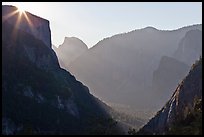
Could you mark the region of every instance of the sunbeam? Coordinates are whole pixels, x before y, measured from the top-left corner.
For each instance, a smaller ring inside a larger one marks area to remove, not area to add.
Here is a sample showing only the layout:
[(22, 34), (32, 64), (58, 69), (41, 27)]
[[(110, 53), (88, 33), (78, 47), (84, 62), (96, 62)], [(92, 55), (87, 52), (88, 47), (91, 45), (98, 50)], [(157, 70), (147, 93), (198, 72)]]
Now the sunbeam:
[(33, 29), (33, 25), (26, 12), (23, 8), (19, 8), (18, 6), (18, 10), (17, 8), (14, 12), (9, 13), (2, 17), (2, 22), (4, 22), (10, 19), (13, 20), (14, 18), (15, 23), (14, 30), (13, 28), (12, 35), (14, 39), (17, 37), (17, 29), (18, 29), (20, 24), (27, 24), (29, 27), (31, 31), (35, 31)]
[(18, 7), (18, 12), (22, 14), (23, 13), (25, 13), (25, 11), (22, 7)]

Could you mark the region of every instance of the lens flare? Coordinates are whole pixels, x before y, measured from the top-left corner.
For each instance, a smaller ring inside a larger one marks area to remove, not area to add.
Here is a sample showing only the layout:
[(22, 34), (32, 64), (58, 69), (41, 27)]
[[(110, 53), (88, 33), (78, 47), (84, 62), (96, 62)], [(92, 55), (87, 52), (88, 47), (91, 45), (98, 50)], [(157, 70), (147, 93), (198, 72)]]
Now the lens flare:
[(18, 7), (18, 12), (22, 13), (20, 14), (25, 13), (25, 11), (22, 7)]

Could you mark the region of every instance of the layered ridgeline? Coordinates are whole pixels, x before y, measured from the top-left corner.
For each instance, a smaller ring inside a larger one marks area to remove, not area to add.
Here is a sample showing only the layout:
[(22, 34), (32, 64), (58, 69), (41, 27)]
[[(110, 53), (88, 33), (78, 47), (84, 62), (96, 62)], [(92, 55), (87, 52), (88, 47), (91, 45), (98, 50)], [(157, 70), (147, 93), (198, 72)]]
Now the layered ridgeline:
[(25, 14), (20, 15), (16, 7), (3, 5), (2, 8), (2, 134), (119, 134), (118, 129), (114, 121), (105, 110), (110, 108), (92, 95), (89, 92), (88, 88), (78, 81), (68, 72), (60, 68), (55, 52), (51, 49), (51, 39), (50, 34), (49, 21), (46, 20), (26, 12)]
[(158, 100), (157, 99), (158, 106), (162, 104), (163, 100), (167, 100), (167, 97), (172, 95), (172, 91), (174, 90), (176, 86), (180, 81), (181, 77), (184, 77), (189, 71), (190, 66), (189, 66), (182, 62), (175, 59), (175, 58), (164, 56), (162, 56), (158, 68), (153, 72), (152, 89), (152, 90), (156, 92), (153, 93), (157, 96)]
[(88, 50), (88, 48), (86, 44), (82, 41), (79, 39), (75, 37), (65, 37), (63, 44), (59, 45), (59, 48), (53, 47), (55, 48), (53, 48), (56, 53), (58, 57), (59, 61), (61, 67), (66, 69), (68, 65), (83, 53)]
[(175, 87), (175, 85), (177, 85), (181, 79), (181, 78), (185, 76), (189, 70), (190, 66), (194, 63), (195, 60), (202, 56), (202, 31), (198, 29), (187, 31), (184, 37), (180, 40), (178, 47), (174, 53), (172, 57), (163, 56), (160, 61), (160, 63), (157, 69), (153, 72), (152, 89), (155, 93), (153, 94), (157, 95), (158, 99), (158, 106), (160, 106), (161, 105), (163, 101), (168, 99), (172, 93), (172, 92)]
[(192, 135), (198, 134), (202, 135), (202, 58), (199, 58), (201, 59), (194, 64), (193, 64), (191, 69), (189, 73), (182, 81), (178, 86), (170, 99), (166, 104), (144, 127), (139, 130), (138, 134), (187, 134), (185, 135), (194, 134)]
[[(158, 88), (153, 88), (154, 79), (153, 77), (154, 71), (158, 70), (159, 64), (163, 55), (178, 60), (174, 55), (180, 44), (183, 39), (189, 39), (186, 36), (188, 31), (195, 30), (202, 30), (202, 25), (194, 25), (181, 28), (177, 30), (169, 31), (158, 30), (152, 27), (148, 27), (143, 29), (136, 30), (126, 33), (116, 35), (109, 38), (106, 38), (97, 43), (97, 44), (81, 55), (69, 64), (66, 68), (68, 70), (75, 75), (77, 79), (81, 81), (87, 85), (92, 93), (107, 102), (126, 105), (136, 109), (151, 109), (158, 110), (161, 106), (155, 105), (159, 103), (157, 101), (161, 102), (161, 105), (168, 99), (171, 91), (168, 90), (176, 87), (178, 83), (166, 83), (166, 91), (154, 91), (154, 89), (160, 89)], [(173, 76), (172, 80), (178, 81), (182, 79), (185, 75), (187, 73), (185, 65), (183, 66), (184, 70), (181, 70), (179, 75), (166, 73)], [(200, 53), (194, 52), (197, 56), (192, 55), (192, 58), (197, 59)], [(201, 46), (199, 42), (195, 42), (191, 47), (197, 46)], [(159, 100), (161, 95), (158, 94), (162, 92), (163, 97), (163, 100)], [(193, 38), (189, 41), (197, 41), (199, 38)], [(190, 64), (182, 61), (180, 65), (184, 64)], [(159, 86), (162, 83), (158, 83)], [(180, 66), (175, 66), (176, 68)]]

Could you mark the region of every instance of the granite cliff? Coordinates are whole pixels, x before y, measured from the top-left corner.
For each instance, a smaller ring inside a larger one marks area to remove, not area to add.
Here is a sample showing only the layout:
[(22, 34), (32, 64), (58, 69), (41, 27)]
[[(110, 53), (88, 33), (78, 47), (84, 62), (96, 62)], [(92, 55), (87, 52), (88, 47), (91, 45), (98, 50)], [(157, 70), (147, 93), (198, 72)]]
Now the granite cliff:
[[(51, 47), (50, 30), (48, 21), (27, 12), (26, 13), (33, 26), (29, 26), (29, 22), (20, 21), (17, 27), (15, 22), (20, 13), (12, 14), (16, 12), (17, 8), (12, 6), (6, 6), (2, 5), (3, 12), (2, 16), (5, 17), (11, 16), (2, 20), (2, 134), (8, 135), (19, 134), (97, 134), (119, 134), (118, 127), (115, 126), (115, 122), (108, 113), (107, 110), (111, 108), (89, 93), (89, 89), (80, 82), (75, 79), (75, 77), (65, 70), (60, 67), (55, 53)], [(30, 27), (34, 26), (33, 29), (34, 33), (30, 31)]]
[(183, 79), (177, 87), (172, 96), (169, 100), (160, 111), (158, 111), (156, 115), (143, 127), (139, 130), (137, 134), (202, 134), (202, 58), (201, 58), (195, 62), (192, 66), (190, 71), (187, 76)]

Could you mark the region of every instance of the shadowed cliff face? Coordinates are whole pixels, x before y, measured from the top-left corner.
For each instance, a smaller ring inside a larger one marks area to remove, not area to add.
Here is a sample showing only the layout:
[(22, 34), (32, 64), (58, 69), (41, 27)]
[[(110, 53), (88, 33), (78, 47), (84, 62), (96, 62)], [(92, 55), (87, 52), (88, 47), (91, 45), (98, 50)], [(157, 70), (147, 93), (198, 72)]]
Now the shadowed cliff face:
[[(111, 128), (107, 129), (114, 121), (105, 110), (110, 108), (109, 107), (89, 93), (88, 88), (78, 81), (68, 72), (60, 68), (54, 51), (50, 48), (51, 44), (47, 45), (45, 40), (40, 38), (34, 33), (27, 31), (27, 27), (16, 27), (14, 22), (10, 19), (2, 21), (2, 120), (2, 133), (5, 134), (96, 134), (100, 128), (101, 134), (118, 134), (118, 130), (115, 126)], [(44, 20), (40, 18), (32, 16), (28, 16), (32, 22), (33, 26), (38, 26), (38, 24), (43, 24)], [(16, 7), (5, 6), (8, 11), (13, 11)], [(45, 39), (49, 39), (50, 33), (45, 35)], [(16, 35), (12, 35), (14, 31)], [(116, 131), (112, 133), (112, 129)], [(41, 31), (37, 32), (41, 34)], [(46, 33), (44, 30), (42, 33)]]
[(9, 6), (5, 5), (6, 6), (2, 6), (2, 19), (3, 23), (5, 21), (10, 24), (16, 27), (17, 28), (22, 30), (28, 33), (33, 35), (36, 38), (43, 41), (46, 46), (50, 48), (51, 48), (51, 34), (49, 26), (49, 21), (47, 20), (34, 15), (28, 12), (22, 13), (19, 12), (17, 8), (13, 6)]
[[(16, 7), (4, 5), (3, 7), (2, 5), (2, 23), (4, 24), (8, 24), (4, 30), (6, 31), (10, 31), (9, 35), (6, 36), (4, 37), (14, 43), (8, 45), (10, 46), (14, 44), (18, 45), (19, 44), (24, 48), (19, 52), (25, 52), (22, 54), (25, 54), (30, 61), (36, 64), (39, 68), (50, 69), (54, 69), (59, 67), (59, 64), (55, 53), (51, 48), (51, 34), (48, 20), (41, 18), (28, 12), (20, 13)], [(30, 39), (30, 41), (28, 40), (32, 35), (35, 39)], [(41, 47), (40, 46), (41, 44), (46, 45)], [(20, 30), (20, 34), (19, 32), (18, 30)], [(38, 39), (38, 41), (34, 40)]]
[(20, 55), (24, 55), (26, 59), (33, 63), (39, 68), (45, 69), (46, 70), (59, 68), (59, 65), (56, 54), (55, 53), (50, 47), (52, 46), (48, 45), (48, 46), (41, 40), (40, 40), (33, 35), (33, 33), (27, 33), (27, 31), (22, 30), (15, 26), (15, 23), (8, 23), (7, 20), (5, 20), (1, 23), (3, 23), (3, 29), (2, 27), (4, 33), (2, 36), (2, 38), (4, 41), (5, 42), (3, 46), (4, 47), (9, 50), (8, 51), (8, 52), (15, 53), (15, 55), (19, 54)]
[[(196, 100), (202, 99), (202, 59), (201, 59), (195, 63), (192, 67), (189, 73), (184, 79), (178, 86), (170, 99), (162, 109), (142, 128), (140, 130), (137, 134), (167, 134), (171, 128), (175, 123), (180, 124), (178, 121), (188, 121), (186, 120), (188, 116), (188, 115), (192, 113), (192, 114), (195, 113), (194, 110), (196, 104)], [(194, 126), (199, 126), (200, 124), (196, 123), (198, 124)], [(176, 134), (180, 134), (178, 133), (173, 133)]]

